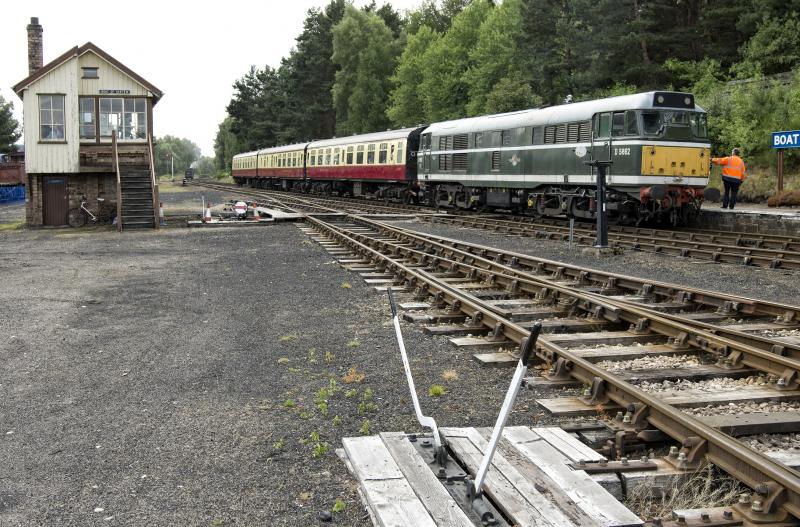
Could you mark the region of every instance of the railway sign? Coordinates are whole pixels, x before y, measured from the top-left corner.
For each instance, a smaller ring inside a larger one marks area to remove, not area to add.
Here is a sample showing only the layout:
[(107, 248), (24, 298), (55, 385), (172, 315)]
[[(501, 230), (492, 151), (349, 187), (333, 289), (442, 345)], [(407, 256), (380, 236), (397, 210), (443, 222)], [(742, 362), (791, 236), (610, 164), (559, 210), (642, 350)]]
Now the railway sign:
[(247, 209), (247, 204), (243, 201), (238, 201), (233, 205), (234, 210), (238, 216), (243, 217), (246, 215)]
[(772, 148), (778, 149), (795, 148), (800, 148), (800, 131), (781, 131), (772, 133)]

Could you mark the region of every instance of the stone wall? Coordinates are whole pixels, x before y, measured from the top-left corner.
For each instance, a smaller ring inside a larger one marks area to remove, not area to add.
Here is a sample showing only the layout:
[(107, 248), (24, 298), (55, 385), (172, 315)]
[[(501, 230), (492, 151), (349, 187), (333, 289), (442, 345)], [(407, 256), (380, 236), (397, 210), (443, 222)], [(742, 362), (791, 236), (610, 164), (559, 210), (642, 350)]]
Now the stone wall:
[[(116, 205), (116, 174), (69, 174), (68, 181), (69, 209), (80, 207), (82, 196), (87, 197), (87, 208), (94, 213), (98, 210), (97, 198), (104, 198), (106, 207), (112, 207)], [(42, 191), (42, 179), (45, 175), (29, 175), (26, 191), (26, 221), (29, 226), (43, 226), (43, 219), (44, 198)]]
[(738, 211), (702, 210), (697, 224), (697, 228), (732, 231), (741, 231), (749, 233), (767, 234), (787, 236), (800, 236), (800, 212), (776, 212)]

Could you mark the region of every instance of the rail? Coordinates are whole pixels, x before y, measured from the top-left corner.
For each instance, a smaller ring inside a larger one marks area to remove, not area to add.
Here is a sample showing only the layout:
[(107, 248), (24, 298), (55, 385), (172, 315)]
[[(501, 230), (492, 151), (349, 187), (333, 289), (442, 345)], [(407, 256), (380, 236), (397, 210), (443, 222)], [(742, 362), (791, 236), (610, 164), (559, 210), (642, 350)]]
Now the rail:
[(116, 174), (116, 184), (117, 206), (117, 229), (120, 233), (123, 227), (122, 210), (123, 210), (121, 176), (119, 164), (118, 148), (116, 131), (112, 131), (112, 145), (114, 157), (114, 167)]
[(153, 204), (154, 224), (154, 228), (158, 229), (160, 225), (159, 204), (159, 189), (155, 174), (154, 153), (152, 135), (148, 133), (148, 146), (150, 166), (151, 185)]
[[(734, 507), (744, 519), (759, 523), (766, 519), (777, 521), (792, 521), (789, 517), (800, 518), (800, 474), (667, 403), (601, 368), (545, 336), (537, 342), (537, 354), (544, 362), (559, 357), (568, 365), (569, 376), (591, 387), (589, 400), (599, 404), (613, 402), (627, 410), (630, 422), (626, 431), (634, 435), (652, 425), (681, 443), (682, 447), (676, 454), (677, 467), (689, 469), (699, 466), (704, 457), (755, 490), (752, 508), (749, 502)], [(396, 281), (405, 284), (406, 290), (424, 292), (425, 296), (433, 295), (435, 304), (441, 306), (450, 305), (452, 310), (462, 312), (472, 320), (471, 324), (484, 327), (516, 343), (528, 336), (527, 329), (474, 296), (438, 279), (424, 269), (461, 270), (474, 276), (486, 272), (463, 261), (419, 252), (406, 243), (390, 242), (384, 236), (374, 237), (310, 217), (305, 220), (319, 230), (395, 277)], [(582, 300), (596, 317), (611, 320), (628, 318), (620, 315), (627, 311), (636, 316), (644, 316), (654, 321), (657, 317), (590, 294), (585, 294)], [(496, 273), (497, 284), (516, 278)], [(352, 215), (349, 220), (362, 225), (371, 222)], [(651, 330), (659, 326), (674, 325), (662, 320), (650, 326)], [(527, 280), (517, 278), (515, 287), (524, 287)], [(689, 340), (689, 346), (703, 348), (702, 343)], [(706, 333), (704, 338), (714, 338)], [(703, 333), (692, 329), (695, 334)]]

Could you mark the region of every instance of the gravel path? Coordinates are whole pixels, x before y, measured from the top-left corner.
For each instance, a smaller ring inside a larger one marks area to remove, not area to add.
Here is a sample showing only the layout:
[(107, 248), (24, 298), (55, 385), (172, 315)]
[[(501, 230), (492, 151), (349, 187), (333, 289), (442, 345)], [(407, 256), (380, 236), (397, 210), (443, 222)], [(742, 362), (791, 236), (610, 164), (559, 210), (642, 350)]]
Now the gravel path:
[(539, 257), (602, 270), (717, 291), (787, 303), (795, 305), (800, 304), (800, 289), (797, 272), (715, 263), (694, 259), (687, 259), (634, 251), (627, 251), (620, 255), (596, 256), (582, 254), (583, 247), (569, 249), (566, 242), (542, 240), (530, 237), (518, 237), (470, 228), (413, 220), (393, 223), (399, 226), (419, 231), (462, 240)]
[[(343, 437), (383, 431), (417, 431), (389, 318), (388, 302), (357, 276), (340, 268), (322, 248), (307, 239), (294, 225), (278, 224), (256, 229), (182, 229), (118, 233), (108, 231), (44, 230), (0, 232), (0, 269), (4, 278), (0, 304), (6, 308), (0, 321), (0, 503), (0, 525), (90, 526), (95, 525), (318, 525), (317, 514), (342, 498), (346, 510), (334, 514), (335, 525), (369, 526), (351, 477), (333, 452)], [(441, 426), (490, 426), (495, 418), (512, 371), (479, 367), (465, 350), (455, 348), (443, 337), (430, 338), (419, 327), (403, 324), (424, 410), (437, 418)], [(534, 403), (534, 398), (557, 396), (544, 390), (523, 390), (509, 424), (552, 423)], [(446, 394), (435, 399), (427, 394), (433, 384), (443, 385)]]

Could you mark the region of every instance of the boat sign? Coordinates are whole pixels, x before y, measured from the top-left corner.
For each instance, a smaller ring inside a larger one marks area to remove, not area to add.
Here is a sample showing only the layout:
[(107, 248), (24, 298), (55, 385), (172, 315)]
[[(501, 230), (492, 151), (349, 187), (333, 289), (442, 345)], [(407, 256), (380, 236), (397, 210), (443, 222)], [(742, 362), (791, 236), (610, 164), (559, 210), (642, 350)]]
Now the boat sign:
[(772, 133), (772, 148), (780, 149), (793, 148), (800, 148), (800, 131), (781, 131)]

